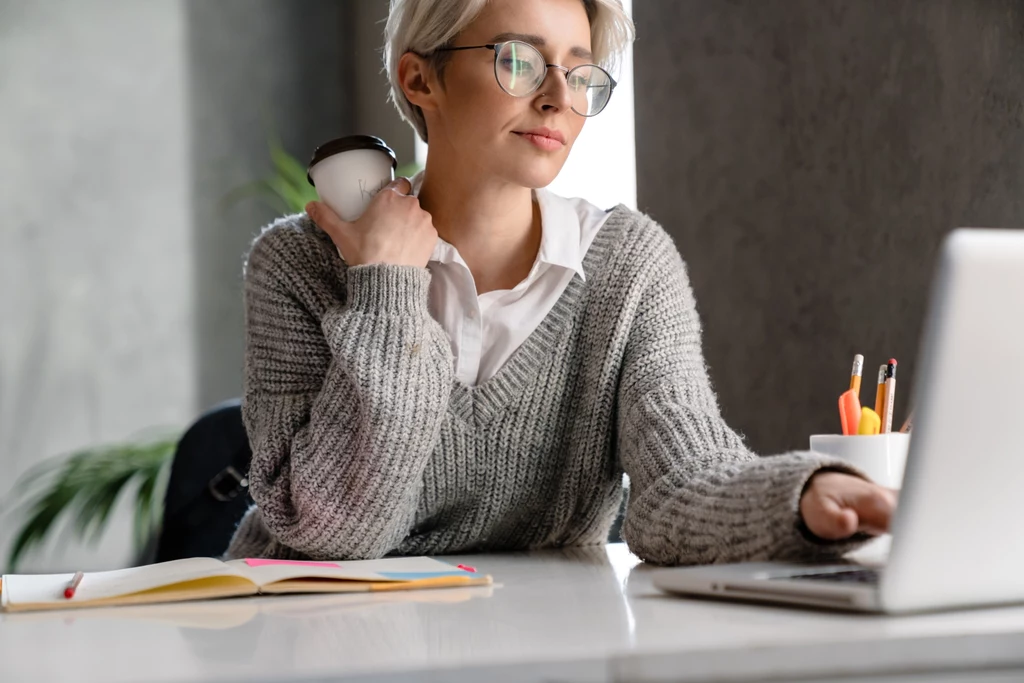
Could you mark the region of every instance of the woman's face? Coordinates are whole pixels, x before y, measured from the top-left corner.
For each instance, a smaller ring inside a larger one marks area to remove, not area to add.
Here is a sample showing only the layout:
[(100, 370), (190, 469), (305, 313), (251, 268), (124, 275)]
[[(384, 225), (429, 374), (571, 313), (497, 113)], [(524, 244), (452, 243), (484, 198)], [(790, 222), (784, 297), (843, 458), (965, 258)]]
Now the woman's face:
[[(586, 119), (573, 111), (564, 71), (549, 68), (544, 82), (534, 93), (524, 97), (514, 97), (503, 91), (494, 77), (494, 51), (480, 49), (451, 52), (444, 74), (444, 87), (437, 93), (436, 108), (426, 113), (432, 147), (439, 143), (447, 147), (456, 162), (525, 187), (536, 188), (548, 185), (560, 171)], [(453, 46), (479, 45), (517, 39), (533, 44), (549, 63), (571, 68), (579, 64), (592, 62), (589, 23), (582, 0), (491, 0), (479, 17), (453, 41)], [(524, 134), (540, 128), (547, 128), (551, 137), (562, 138), (563, 144)]]

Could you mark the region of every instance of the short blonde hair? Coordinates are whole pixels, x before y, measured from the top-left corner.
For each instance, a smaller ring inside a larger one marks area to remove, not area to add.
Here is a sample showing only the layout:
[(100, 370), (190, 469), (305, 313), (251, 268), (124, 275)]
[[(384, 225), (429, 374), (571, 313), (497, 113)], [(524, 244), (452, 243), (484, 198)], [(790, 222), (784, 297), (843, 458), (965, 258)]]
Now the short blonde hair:
[[(398, 109), (403, 119), (410, 123), (422, 140), (427, 141), (426, 123), (421, 109), (407, 99), (399, 81), (398, 66), (400, 58), (408, 51), (428, 56), (439, 77), (443, 79), (444, 67), (450, 57), (449, 52), (435, 52), (438, 48), (448, 46), (455, 37), (474, 21), (487, 4), (488, 0), (390, 0), (390, 9), (385, 31), (384, 62), (390, 84), (390, 98)], [(621, 0), (582, 0), (591, 28), (591, 46), (595, 63), (611, 71), (615, 70), (623, 53), (635, 36), (634, 24), (622, 7)]]

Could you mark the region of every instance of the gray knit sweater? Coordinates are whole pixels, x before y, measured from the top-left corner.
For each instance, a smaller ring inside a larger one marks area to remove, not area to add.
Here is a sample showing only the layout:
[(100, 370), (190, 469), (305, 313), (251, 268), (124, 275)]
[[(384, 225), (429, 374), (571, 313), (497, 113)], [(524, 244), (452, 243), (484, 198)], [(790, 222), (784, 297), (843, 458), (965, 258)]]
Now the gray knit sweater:
[(622, 473), (630, 475), (629, 501), (621, 534), (633, 552), (651, 562), (673, 564), (837, 556), (858, 542), (828, 543), (814, 539), (799, 520), (799, 497), (811, 474), (823, 467), (852, 472), (843, 463), (806, 452), (758, 458), (722, 419), (701, 352), (701, 327), (684, 264), (668, 233), (652, 220), (621, 205), (614, 209), (584, 258), (585, 281), (574, 277), (549, 315), (492, 379), (474, 388), (455, 379), (449, 340), (428, 311), (429, 270), (380, 264), (347, 268), (330, 241), (304, 214), (277, 220), (254, 242), (244, 271), (247, 329), (243, 413), (253, 452), (249, 483), (255, 504), (240, 523), (226, 556), (337, 559), (560, 547), (603, 543), (623, 497)]

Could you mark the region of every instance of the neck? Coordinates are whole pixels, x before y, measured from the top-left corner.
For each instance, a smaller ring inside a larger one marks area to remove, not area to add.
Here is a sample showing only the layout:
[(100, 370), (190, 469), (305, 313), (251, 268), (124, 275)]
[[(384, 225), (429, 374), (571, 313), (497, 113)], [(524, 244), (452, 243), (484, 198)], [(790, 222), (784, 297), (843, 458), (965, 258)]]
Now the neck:
[(540, 246), (541, 224), (539, 208), (533, 201), (531, 189), (516, 185), (490, 175), (481, 168), (457, 164), (429, 154), (418, 198), (422, 208), (429, 213), (440, 238), (456, 247), (473, 275), (478, 294), (496, 290), (513, 288), (527, 276), (536, 258)]

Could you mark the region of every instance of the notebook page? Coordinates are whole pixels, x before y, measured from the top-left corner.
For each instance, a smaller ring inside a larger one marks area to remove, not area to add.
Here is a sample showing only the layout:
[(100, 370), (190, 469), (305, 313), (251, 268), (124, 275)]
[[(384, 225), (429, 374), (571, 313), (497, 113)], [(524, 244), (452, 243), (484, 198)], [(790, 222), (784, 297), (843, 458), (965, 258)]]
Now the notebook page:
[(396, 557), (370, 560), (317, 562), (252, 559), (234, 560), (225, 563), (251, 579), (257, 585), (262, 586), (281, 581), (303, 578), (324, 578), (342, 580), (374, 582), (398, 582), (447, 576), (479, 577), (455, 566), (427, 557)]
[(237, 570), (214, 558), (191, 558), (137, 567), (101, 572), (86, 572), (71, 601), (64, 598), (64, 590), (73, 578), (74, 574), (24, 575), (5, 575), (3, 585), (3, 600), (5, 604), (46, 603), (53, 602), (70, 603), (83, 602), (126, 595), (158, 587), (206, 577), (240, 575)]

